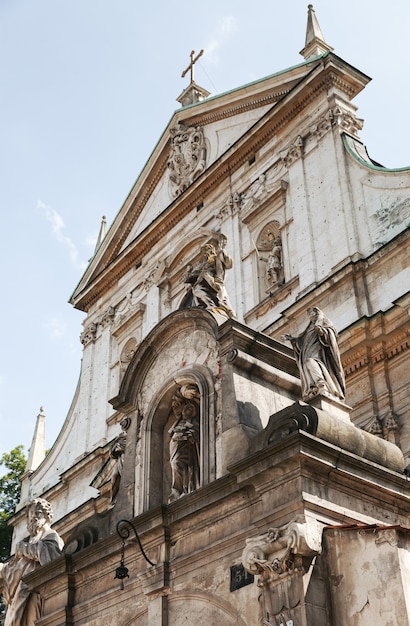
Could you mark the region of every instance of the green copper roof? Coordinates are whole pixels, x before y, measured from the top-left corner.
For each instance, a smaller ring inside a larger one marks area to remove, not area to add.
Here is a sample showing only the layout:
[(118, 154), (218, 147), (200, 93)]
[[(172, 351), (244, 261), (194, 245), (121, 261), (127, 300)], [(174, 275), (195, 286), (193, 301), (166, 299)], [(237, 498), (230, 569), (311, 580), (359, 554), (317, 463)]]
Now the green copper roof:
[(327, 52), (311, 58), (303, 62), (272, 74), (256, 80), (245, 84), (222, 93), (211, 96), (199, 102), (193, 103), (180, 108), (174, 112), (177, 112), (191, 108), (196, 106), (236, 92), (248, 87), (261, 83), (270, 79), (292, 71), (301, 67), (309, 65), (316, 62), (321, 59), (327, 56), (330, 52)]
[(350, 155), (357, 161), (363, 165), (373, 170), (384, 172), (402, 172), (410, 170), (410, 166), (399, 168), (387, 168), (371, 160), (363, 143), (346, 134), (343, 134), (343, 141), (346, 148)]

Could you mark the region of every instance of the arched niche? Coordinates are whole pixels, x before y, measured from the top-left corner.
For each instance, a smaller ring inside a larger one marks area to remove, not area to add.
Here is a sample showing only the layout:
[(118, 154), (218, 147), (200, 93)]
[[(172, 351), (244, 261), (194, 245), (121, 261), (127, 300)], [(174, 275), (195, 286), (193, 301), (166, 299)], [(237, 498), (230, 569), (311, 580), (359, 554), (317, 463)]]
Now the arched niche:
[[(144, 488), (144, 497), (143, 508), (146, 510), (174, 500), (209, 483), (214, 474), (214, 467), (212, 462), (215, 446), (215, 435), (214, 430), (215, 416), (213, 380), (207, 367), (196, 364), (178, 372), (163, 384), (152, 401), (149, 413), (143, 423), (141, 437), (144, 444), (144, 469), (143, 473), (147, 479)], [(171, 448), (172, 428), (179, 419), (173, 410), (173, 398), (185, 387), (197, 388), (198, 394), (198, 430), (197, 445), (189, 444), (192, 449), (197, 448), (199, 475), (194, 487), (186, 490), (181, 490), (179, 495), (173, 493), (173, 468), (171, 462)]]
[(171, 420), (171, 399), (179, 385), (190, 383), (197, 386), (200, 394), (199, 418), (200, 422), (200, 486), (205, 485), (216, 477), (215, 424), (217, 400), (215, 385), (219, 375), (219, 344), (217, 340), (218, 325), (215, 319), (209, 312), (199, 309), (190, 309), (173, 312), (161, 321), (139, 345), (125, 373), (117, 396), (110, 401), (115, 409), (123, 413), (134, 415), (133, 423), (127, 435), (127, 446), (125, 451), (123, 476), (117, 502), (119, 509), (129, 507), (130, 493), (134, 493), (133, 513), (137, 514), (168, 501), (171, 473), (169, 463), (169, 427)]

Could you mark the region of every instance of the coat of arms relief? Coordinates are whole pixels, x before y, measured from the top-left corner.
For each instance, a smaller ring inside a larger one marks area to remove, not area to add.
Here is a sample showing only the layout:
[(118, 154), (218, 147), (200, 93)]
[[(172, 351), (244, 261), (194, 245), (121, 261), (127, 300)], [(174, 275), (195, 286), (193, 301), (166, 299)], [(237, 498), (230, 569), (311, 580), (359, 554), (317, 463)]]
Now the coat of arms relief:
[(206, 164), (206, 146), (204, 134), (201, 127), (192, 127), (179, 123), (178, 127), (171, 129), (171, 147), (168, 161), (170, 190), (171, 196), (175, 198), (185, 191), (198, 176), (204, 171)]

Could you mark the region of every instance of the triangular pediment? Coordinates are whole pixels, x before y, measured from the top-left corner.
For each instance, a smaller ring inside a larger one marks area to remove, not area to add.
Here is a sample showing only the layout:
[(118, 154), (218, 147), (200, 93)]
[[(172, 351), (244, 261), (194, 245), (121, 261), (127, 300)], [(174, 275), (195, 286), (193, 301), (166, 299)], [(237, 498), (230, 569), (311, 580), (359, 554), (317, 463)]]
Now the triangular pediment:
[[(140, 266), (147, 252), (165, 236), (175, 223), (199, 208), (206, 198), (207, 191), (224, 173), (225, 168), (237, 167), (251, 159), (259, 147), (257, 137), (263, 137), (263, 126), (271, 126), (277, 110), (282, 109), (278, 128), (299, 111), (291, 100), (300, 97), (301, 90), (317, 89), (317, 85), (309, 87), (311, 82), (333, 64), (332, 70), (345, 63), (334, 55), (327, 53), (286, 70), (228, 92), (179, 109), (173, 115), (100, 246), (91, 260), (88, 268), (69, 301), (78, 308), (85, 310), (100, 297), (102, 293), (133, 267)], [(368, 79), (351, 67), (355, 76), (347, 88), (358, 93)], [(235, 163), (226, 164), (233, 154)], [(100, 286), (95, 290), (96, 282)]]

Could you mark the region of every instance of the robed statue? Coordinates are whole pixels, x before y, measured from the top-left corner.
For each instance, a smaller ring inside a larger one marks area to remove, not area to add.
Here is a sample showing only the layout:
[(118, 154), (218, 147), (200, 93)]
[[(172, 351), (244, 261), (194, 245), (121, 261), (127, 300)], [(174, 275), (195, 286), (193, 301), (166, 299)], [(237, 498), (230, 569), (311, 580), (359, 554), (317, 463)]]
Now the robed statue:
[(194, 268), (189, 266), (187, 274), (186, 281), (192, 285), (193, 305), (213, 311), (223, 313), (229, 317), (236, 317), (229, 300), (225, 285), (225, 276), (226, 270), (233, 268), (233, 258), (227, 253), (226, 246), (227, 239), (224, 234), (219, 234), (217, 244), (211, 243), (206, 243), (201, 246), (201, 259), (199, 265)]
[(188, 384), (181, 387), (172, 397), (172, 412), (175, 419), (169, 431), (170, 437), (170, 461), (172, 478), (171, 491), (169, 498), (170, 502), (197, 489), (200, 484), (200, 467), (199, 404), (200, 394), (196, 385)]
[(111, 504), (115, 502), (119, 489), (123, 470), (125, 447), (126, 449), (127, 432), (131, 423), (131, 418), (126, 417), (120, 422), (121, 432), (114, 440), (110, 447), (110, 456), (115, 462), (111, 478)]
[(31, 592), (28, 586), (24, 581), (24, 576), (32, 572), (41, 566), (48, 563), (61, 555), (64, 543), (60, 536), (50, 526), (53, 516), (52, 508), (49, 502), (41, 498), (36, 498), (27, 505), (27, 528), (30, 536), (16, 544), (14, 557), (5, 563), (0, 563), (0, 590), (7, 608), (4, 626), (34, 626), (40, 616), (41, 606), (41, 600), (39, 594), (35, 592)]
[(332, 323), (318, 307), (310, 307), (307, 312), (310, 322), (302, 334), (298, 336), (284, 335), (284, 338), (291, 342), (294, 350), (300, 374), (302, 386), (302, 399), (307, 402), (318, 395), (331, 396), (343, 401), (345, 394), (345, 380), (337, 340), (337, 332)]

